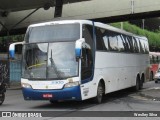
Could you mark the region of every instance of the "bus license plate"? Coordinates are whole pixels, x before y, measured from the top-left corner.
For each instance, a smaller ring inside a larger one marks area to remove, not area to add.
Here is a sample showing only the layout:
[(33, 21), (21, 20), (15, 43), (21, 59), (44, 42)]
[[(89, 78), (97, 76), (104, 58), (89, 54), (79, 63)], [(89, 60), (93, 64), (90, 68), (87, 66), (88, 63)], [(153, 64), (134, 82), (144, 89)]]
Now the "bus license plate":
[(52, 98), (54, 96), (51, 94), (43, 94), (43, 98)]

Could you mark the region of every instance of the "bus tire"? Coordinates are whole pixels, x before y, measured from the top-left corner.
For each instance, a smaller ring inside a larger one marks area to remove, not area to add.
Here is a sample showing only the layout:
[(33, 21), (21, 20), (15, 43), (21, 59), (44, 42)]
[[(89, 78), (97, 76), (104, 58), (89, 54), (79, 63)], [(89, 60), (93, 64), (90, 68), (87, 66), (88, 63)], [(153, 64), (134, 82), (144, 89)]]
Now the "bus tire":
[(134, 88), (135, 92), (136, 91), (140, 90), (140, 80), (139, 76), (137, 76), (136, 81), (136, 86)]
[(0, 105), (2, 105), (5, 99), (5, 94), (3, 93), (1, 93), (0, 98)]
[(50, 100), (48, 101), (52, 104), (58, 103), (58, 101), (54, 100)]
[(143, 84), (145, 80), (145, 75), (143, 73), (142, 76), (140, 80), (139, 90), (141, 90), (143, 88)]
[(97, 89), (97, 95), (94, 99), (94, 102), (100, 104), (102, 101), (103, 96), (104, 92), (104, 90), (102, 82), (99, 82)]

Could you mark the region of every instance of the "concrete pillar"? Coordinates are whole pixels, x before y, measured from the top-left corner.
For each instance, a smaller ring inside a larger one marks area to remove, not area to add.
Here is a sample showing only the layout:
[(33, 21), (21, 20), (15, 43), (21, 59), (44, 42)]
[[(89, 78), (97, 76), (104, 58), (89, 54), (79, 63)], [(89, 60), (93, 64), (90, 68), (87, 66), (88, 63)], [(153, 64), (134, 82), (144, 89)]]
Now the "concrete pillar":
[[(5, 22), (5, 18), (0, 17), (0, 23), (2, 23), (4, 26)], [(1, 29), (4, 27), (0, 24), (0, 32), (1, 30)]]

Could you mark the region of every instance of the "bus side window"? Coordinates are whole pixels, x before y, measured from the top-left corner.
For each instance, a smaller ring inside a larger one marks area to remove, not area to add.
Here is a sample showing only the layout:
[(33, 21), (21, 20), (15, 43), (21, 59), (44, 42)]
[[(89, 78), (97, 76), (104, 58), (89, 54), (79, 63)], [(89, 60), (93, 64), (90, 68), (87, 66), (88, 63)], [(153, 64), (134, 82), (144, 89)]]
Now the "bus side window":
[(86, 55), (86, 49), (84, 48), (82, 48), (82, 57), (81, 62), (82, 68), (88, 67), (87, 66), (87, 65), (86, 58), (87, 60)]
[(109, 43), (107, 32), (106, 34), (106, 30), (101, 28), (101, 32), (102, 34), (101, 35), (103, 40), (102, 41), (104, 45), (104, 50), (107, 51), (109, 50), (109, 46), (108, 41)]
[(108, 45), (109, 47), (108, 42), (109, 41), (107, 36), (104, 36), (103, 39), (106, 51), (107, 50), (109, 49)]
[(135, 53), (139, 53), (139, 50), (137, 42), (135, 38), (133, 36), (133, 45), (134, 51)]
[(145, 41), (145, 46), (146, 52), (148, 55), (149, 52), (149, 48), (148, 43), (149, 42)]
[(140, 45), (139, 40), (140, 39), (136, 38), (136, 42), (138, 47), (138, 53), (141, 53), (140, 49)]
[(121, 33), (120, 37), (122, 41), (124, 48), (124, 52), (127, 52), (127, 48), (126, 43), (122, 34)]
[(133, 53), (134, 51), (132, 39), (132, 37), (128, 36), (127, 35), (127, 39), (130, 47), (130, 52)]
[(93, 51), (93, 27), (89, 25), (84, 25), (83, 28), (83, 38), (85, 38), (85, 42), (90, 45), (90, 46)]
[(117, 34), (115, 32), (109, 31), (108, 33), (108, 37), (109, 41), (108, 42), (109, 50), (112, 51), (119, 51), (118, 43)]
[(103, 38), (103, 34), (101, 29), (100, 28), (96, 28), (96, 49), (99, 50), (106, 50), (106, 48), (104, 44)]
[(145, 52), (144, 49), (142, 42), (139, 40), (140, 49), (140, 53), (144, 54), (143, 53)]
[(93, 63), (91, 50), (86, 48), (82, 48), (82, 52), (81, 67), (81, 79), (84, 80), (90, 78), (92, 74), (92, 69)]
[(130, 52), (130, 48), (127, 38), (126, 40), (126, 36), (122, 34), (121, 37), (123, 41), (125, 52)]
[(143, 49), (145, 54), (148, 54), (149, 52), (148, 44), (146, 40), (141, 40), (142, 42)]
[(118, 36), (117, 34), (118, 44), (119, 52), (124, 52), (125, 51), (124, 46), (123, 38), (122, 40), (120, 33)]

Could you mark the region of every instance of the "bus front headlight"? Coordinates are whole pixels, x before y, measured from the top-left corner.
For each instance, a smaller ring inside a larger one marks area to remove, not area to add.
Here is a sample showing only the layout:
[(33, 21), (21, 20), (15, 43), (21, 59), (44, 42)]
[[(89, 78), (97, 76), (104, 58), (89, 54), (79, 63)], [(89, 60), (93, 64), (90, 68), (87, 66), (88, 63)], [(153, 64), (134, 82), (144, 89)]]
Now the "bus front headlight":
[(26, 83), (21, 83), (21, 86), (24, 88), (32, 88), (30, 84)]
[(65, 84), (64, 88), (67, 88), (76, 86), (80, 85), (79, 84), (78, 80), (77, 82), (70, 82)]

